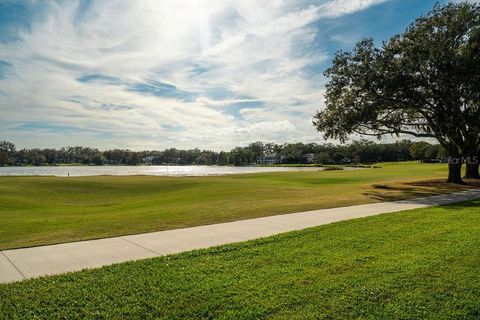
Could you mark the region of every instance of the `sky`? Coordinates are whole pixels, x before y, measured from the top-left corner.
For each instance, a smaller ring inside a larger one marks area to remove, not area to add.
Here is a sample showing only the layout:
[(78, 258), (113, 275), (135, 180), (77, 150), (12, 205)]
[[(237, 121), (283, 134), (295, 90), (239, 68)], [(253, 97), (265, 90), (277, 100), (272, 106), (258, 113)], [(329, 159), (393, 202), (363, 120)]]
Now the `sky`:
[(311, 121), (315, 111), (324, 108), (323, 95), (327, 81), (321, 73), (329, 66), (336, 50), (352, 50), (355, 43), (365, 37), (372, 37), (378, 45), (393, 35), (403, 32), (409, 23), (432, 8), (436, 1), (424, 0), (251, 0), (72, 0), (66, 1), (0, 0), (0, 140), (11, 141), (21, 148), (81, 145), (102, 149), (125, 148), (136, 150), (169, 148), (226, 150), (257, 141), (281, 143), (288, 142), (324, 142), (322, 135), (315, 131)]

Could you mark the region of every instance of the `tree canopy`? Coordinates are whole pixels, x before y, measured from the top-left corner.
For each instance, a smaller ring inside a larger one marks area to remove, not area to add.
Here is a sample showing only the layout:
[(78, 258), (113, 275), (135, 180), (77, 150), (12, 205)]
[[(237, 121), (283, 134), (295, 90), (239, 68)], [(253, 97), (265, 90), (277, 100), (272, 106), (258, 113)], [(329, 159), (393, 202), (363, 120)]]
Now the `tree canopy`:
[[(324, 133), (325, 138), (334, 138), (344, 141), (353, 133), (376, 136), (408, 134), (417, 137), (437, 139), (453, 159), (478, 155), (480, 144), (480, 5), (463, 2), (458, 4), (436, 5), (427, 15), (420, 17), (408, 27), (403, 34), (393, 36), (379, 48), (374, 45), (373, 39), (364, 39), (358, 43), (352, 52), (337, 52), (333, 60), (333, 65), (325, 71), (325, 76), (330, 79), (326, 89), (326, 109), (317, 112), (314, 118), (314, 124), (318, 130)], [(461, 161), (450, 161), (448, 182), (461, 183)]]

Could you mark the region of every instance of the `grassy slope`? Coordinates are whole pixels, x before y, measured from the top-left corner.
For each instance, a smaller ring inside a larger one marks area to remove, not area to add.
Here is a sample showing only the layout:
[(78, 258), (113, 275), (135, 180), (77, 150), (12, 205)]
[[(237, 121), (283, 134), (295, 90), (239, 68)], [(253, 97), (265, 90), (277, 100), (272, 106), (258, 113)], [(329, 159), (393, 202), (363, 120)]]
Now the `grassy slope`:
[(480, 319), (480, 200), (449, 206), (408, 211), (337, 223), (248, 242), (176, 255), (116, 265), (97, 269), (0, 286), (0, 313), (6, 318), (39, 318), (43, 319), (68, 318), (125, 318), (132, 319), (165, 318), (172, 319), (199, 318), (254, 319), (265, 318), (284, 319)]
[(388, 200), (399, 197), (417, 196), (425, 193), (439, 191), (435, 189), (401, 185), (402, 182), (422, 179), (443, 178), (446, 173), (446, 165), (409, 163), (382, 164), (382, 169), (365, 169), (354, 171), (306, 172), (272, 173), (210, 177), (189, 177), (181, 178), (142, 176), (126, 177), (112, 176), (64, 178), (56, 177), (0, 177), (0, 249), (55, 243), (169, 229), (299, 211)]

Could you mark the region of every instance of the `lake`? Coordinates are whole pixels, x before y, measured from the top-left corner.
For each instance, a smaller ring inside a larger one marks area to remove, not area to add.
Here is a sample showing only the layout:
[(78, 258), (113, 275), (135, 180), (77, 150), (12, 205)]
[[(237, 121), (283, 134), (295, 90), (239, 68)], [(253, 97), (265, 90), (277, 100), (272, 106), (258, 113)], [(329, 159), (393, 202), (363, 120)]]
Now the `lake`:
[(235, 174), (258, 173), (265, 172), (281, 172), (304, 171), (320, 171), (326, 169), (321, 167), (242, 167), (220, 166), (196, 166), (192, 165), (186, 166), (167, 166), (162, 166), (53, 166), (31, 167), (0, 167), (0, 176), (69, 176), (87, 176), (110, 175), (144, 175), (167, 176), (205, 176)]

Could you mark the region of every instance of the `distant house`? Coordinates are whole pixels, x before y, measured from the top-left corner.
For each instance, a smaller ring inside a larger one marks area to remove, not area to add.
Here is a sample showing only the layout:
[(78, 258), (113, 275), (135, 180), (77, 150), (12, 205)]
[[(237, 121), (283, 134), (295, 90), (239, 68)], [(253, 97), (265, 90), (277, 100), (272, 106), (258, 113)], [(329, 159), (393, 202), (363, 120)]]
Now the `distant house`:
[(316, 163), (317, 161), (317, 156), (315, 154), (311, 153), (305, 155), (307, 163)]
[(153, 161), (155, 157), (153, 156), (147, 156), (148, 157), (144, 157), (142, 160), (143, 163), (148, 164), (152, 164)]
[(269, 155), (258, 157), (257, 156), (256, 163), (259, 164), (279, 164), (283, 163), (285, 157), (277, 153), (274, 153)]

